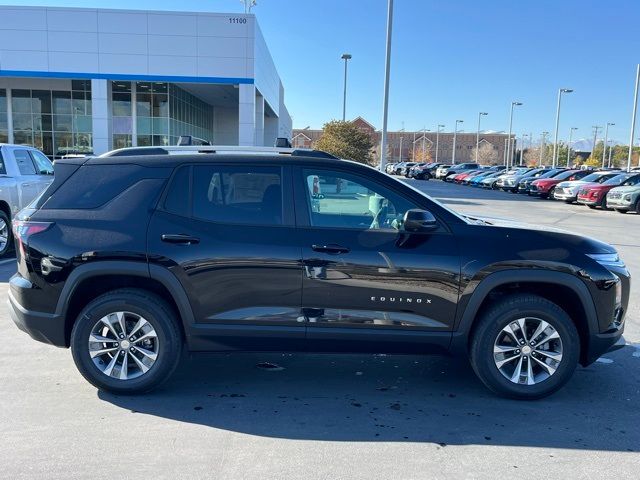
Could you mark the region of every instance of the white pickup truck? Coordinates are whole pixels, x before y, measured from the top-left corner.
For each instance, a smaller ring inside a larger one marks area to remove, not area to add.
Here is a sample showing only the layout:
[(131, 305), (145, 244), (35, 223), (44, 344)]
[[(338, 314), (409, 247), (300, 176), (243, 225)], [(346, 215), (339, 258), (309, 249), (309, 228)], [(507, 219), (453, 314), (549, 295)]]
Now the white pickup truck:
[(48, 186), (53, 179), (54, 170), (51, 161), (41, 152), (37, 149), (29, 146), (4, 144), (0, 143), (0, 259), (10, 250), (12, 241), (11, 220), (17, 212), (26, 206)]

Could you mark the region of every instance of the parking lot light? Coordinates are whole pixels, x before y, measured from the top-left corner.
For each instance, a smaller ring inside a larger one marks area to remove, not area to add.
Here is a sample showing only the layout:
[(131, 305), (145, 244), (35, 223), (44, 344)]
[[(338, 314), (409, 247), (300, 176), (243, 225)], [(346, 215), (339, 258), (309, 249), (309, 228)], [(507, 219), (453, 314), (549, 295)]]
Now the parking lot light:
[(456, 150), (457, 132), (458, 124), (464, 122), (464, 120), (456, 120), (455, 123), (454, 135), (453, 139), (452, 160), (452, 165), (456, 165)]
[(442, 132), (441, 127), (442, 129), (446, 126), (443, 124), (438, 124), (437, 126), (436, 139), (436, 143), (435, 160), (436, 164), (438, 161), (439, 141), (439, 134)]
[(511, 151), (511, 144), (513, 117), (514, 106), (520, 106), (524, 104), (516, 100), (511, 102), (510, 114), (509, 129), (506, 156), (507, 154), (506, 163), (507, 169), (512, 164)]
[[(605, 134), (603, 146), (602, 165), (603, 170), (605, 167), (605, 161), (607, 149), (608, 135), (608, 130), (609, 126), (611, 126), (615, 125), (615, 123), (607, 122), (606, 125), (605, 130)], [(595, 144), (594, 147), (595, 149)]]
[[(637, 110), (638, 96), (638, 92), (640, 81), (640, 64), (638, 64), (637, 67), (635, 88), (633, 104), (632, 111), (632, 118), (629, 143), (627, 163), (627, 172), (631, 171), (631, 163), (633, 151), (633, 143), (635, 131), (635, 127)], [(639, 167), (640, 165), (640, 158), (639, 160)]]
[(561, 102), (561, 98), (563, 93), (570, 93), (574, 91), (572, 89), (564, 88), (560, 88), (558, 91), (557, 109), (556, 116), (555, 132), (553, 152), (552, 161), (552, 167), (555, 168), (557, 164), (557, 158), (558, 150), (557, 152), (558, 142), (558, 134), (560, 114)]
[(344, 122), (346, 118), (346, 109), (347, 87), (347, 70), (348, 60), (352, 59), (352, 54), (344, 53), (341, 57), (344, 61), (344, 81), (343, 104), (343, 110), (342, 121)]
[(478, 159), (479, 141), (480, 131), (481, 117), (489, 114), (486, 112), (479, 112), (478, 117), (478, 122), (477, 135), (476, 144), (475, 161), (476, 165), (478, 163)]
[(567, 147), (567, 162), (566, 166), (570, 168), (571, 152), (572, 133), (579, 128), (576, 127), (572, 127), (571, 126), (570, 131), (569, 139)]

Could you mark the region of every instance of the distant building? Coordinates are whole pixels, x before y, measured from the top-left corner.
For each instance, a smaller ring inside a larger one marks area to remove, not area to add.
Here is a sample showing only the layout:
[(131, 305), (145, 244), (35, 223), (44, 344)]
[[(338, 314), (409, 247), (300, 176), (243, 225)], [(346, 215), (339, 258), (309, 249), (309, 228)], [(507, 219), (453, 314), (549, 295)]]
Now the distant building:
[[(411, 161), (415, 154), (416, 158), (424, 158), (423, 152), (428, 152), (427, 155), (435, 162), (437, 152), (437, 161), (447, 164), (452, 162), (453, 140), (454, 136), (453, 132), (424, 132), (396, 131), (387, 133), (387, 141), (388, 145), (387, 162)], [(480, 132), (480, 144), (479, 163), (490, 164), (504, 164), (505, 148), (508, 135), (503, 133), (487, 132)], [(456, 140), (456, 163), (475, 161), (476, 133), (458, 133)], [(314, 142), (320, 138), (322, 130), (307, 128), (303, 129), (293, 129), (292, 138), (293, 147), (304, 148), (312, 148)], [(352, 121), (363, 131), (370, 135), (375, 146), (375, 156), (379, 158), (381, 131), (362, 117), (358, 117)], [(438, 148), (436, 153), (436, 143)]]

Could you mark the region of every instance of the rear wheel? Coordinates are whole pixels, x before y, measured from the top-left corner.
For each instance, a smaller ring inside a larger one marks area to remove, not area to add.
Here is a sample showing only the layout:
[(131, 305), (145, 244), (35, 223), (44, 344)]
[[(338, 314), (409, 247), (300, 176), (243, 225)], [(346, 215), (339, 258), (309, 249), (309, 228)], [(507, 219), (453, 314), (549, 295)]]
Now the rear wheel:
[(163, 299), (147, 291), (134, 289), (123, 289), (109, 292), (98, 297), (89, 303), (80, 314), (71, 332), (71, 345), (74, 362), (84, 378), (99, 389), (121, 394), (132, 394), (145, 392), (153, 389), (166, 380), (176, 368), (182, 347), (182, 338), (175, 319), (176, 315)]
[(637, 214), (640, 214), (640, 197), (636, 202), (634, 209)]
[(472, 367), (483, 383), (490, 389), (499, 395), (519, 399), (537, 399), (551, 394), (566, 384), (575, 370), (579, 357), (579, 336), (575, 326), (568, 315), (557, 305), (539, 296), (521, 294), (507, 297), (491, 306), (479, 319), (471, 340), (470, 355)]
[(11, 247), (12, 239), (11, 225), (10, 221), (8, 217), (4, 211), (0, 211), (0, 258), (7, 254)]

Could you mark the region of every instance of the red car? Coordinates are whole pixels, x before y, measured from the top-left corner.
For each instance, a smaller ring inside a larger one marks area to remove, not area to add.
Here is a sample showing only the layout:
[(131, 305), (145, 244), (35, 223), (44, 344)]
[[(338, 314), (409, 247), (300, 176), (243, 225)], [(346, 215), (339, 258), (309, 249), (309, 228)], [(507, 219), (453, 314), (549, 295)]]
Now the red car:
[(462, 183), (462, 181), (472, 174), (477, 173), (477, 171), (471, 171), (469, 172), (464, 172), (454, 176), (454, 177), (453, 181), (458, 184)]
[(567, 170), (553, 177), (549, 178), (539, 179), (532, 182), (529, 191), (529, 195), (538, 196), (541, 198), (553, 198), (553, 195), (556, 185), (563, 181), (572, 181), (580, 179), (591, 173), (589, 170)]
[(640, 173), (636, 172), (632, 172), (628, 173), (622, 173), (608, 180), (602, 184), (591, 185), (585, 186), (578, 191), (577, 202), (588, 206), (593, 209), (599, 206), (604, 209), (606, 209), (606, 198), (609, 191), (615, 187), (620, 186), (629, 180), (640, 177)]

